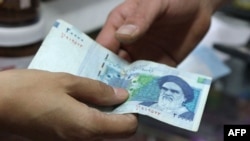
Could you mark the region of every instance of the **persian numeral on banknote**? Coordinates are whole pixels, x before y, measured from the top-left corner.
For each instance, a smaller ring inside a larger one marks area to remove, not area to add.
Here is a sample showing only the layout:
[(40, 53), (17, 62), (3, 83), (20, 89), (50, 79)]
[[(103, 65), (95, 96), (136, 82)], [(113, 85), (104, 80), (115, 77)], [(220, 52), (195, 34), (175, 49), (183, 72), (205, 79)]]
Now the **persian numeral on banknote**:
[(30, 69), (35, 69), (46, 70), (54, 72), (64, 72), (101, 81), (111, 86), (125, 88), (130, 94), (128, 100), (111, 111), (111, 113), (116, 113), (120, 114), (127, 113), (136, 113), (154, 118), (162, 122), (188, 130), (193, 131), (197, 131), (200, 123), (207, 97), (211, 83), (211, 78), (206, 76), (182, 71), (165, 65), (143, 60), (135, 62), (131, 64), (120, 58), (110, 51), (100, 45), (72, 25), (62, 20), (57, 20), (43, 42), (39, 50), (28, 67)]

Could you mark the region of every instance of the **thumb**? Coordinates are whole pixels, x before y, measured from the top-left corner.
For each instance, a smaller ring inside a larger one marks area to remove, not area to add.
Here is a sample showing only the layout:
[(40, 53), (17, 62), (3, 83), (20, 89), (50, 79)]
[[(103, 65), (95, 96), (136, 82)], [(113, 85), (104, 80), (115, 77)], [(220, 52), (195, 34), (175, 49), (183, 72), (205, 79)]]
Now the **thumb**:
[[(125, 19), (124, 24), (121, 25), (116, 32), (116, 37), (120, 42), (125, 43), (132, 43), (146, 33), (156, 18), (160, 15), (161, 11), (163, 11), (161, 7), (162, 7), (161, 3), (159, 3), (159, 1), (146, 0), (142, 1), (141, 0), (137, 0), (137, 2), (133, 0), (131, 0), (126, 2), (121, 6), (125, 7), (129, 5), (132, 7), (133, 7), (132, 10), (127, 10), (127, 13), (123, 14), (125, 15)], [(135, 5), (133, 6), (130, 5)]]

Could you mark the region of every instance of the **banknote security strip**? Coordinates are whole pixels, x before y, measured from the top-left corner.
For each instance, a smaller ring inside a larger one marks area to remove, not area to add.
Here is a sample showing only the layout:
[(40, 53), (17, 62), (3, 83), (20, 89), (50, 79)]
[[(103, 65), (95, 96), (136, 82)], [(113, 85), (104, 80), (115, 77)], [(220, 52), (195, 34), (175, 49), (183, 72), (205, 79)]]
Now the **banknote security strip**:
[(93, 40), (74, 26), (60, 19), (58, 19), (54, 24), (27, 69), (36, 69), (45, 70), (53, 72), (64, 72), (101, 81), (109, 85), (126, 89), (130, 95), (127, 101), (110, 111), (110, 114), (114, 113), (118, 114), (131, 113), (136, 113), (150, 117), (167, 124), (191, 131), (195, 132), (198, 130), (211, 84), (212, 80), (210, 77), (183, 71), (170, 67), (166, 65), (144, 60), (140, 60), (132, 63), (129, 63), (116, 55)]

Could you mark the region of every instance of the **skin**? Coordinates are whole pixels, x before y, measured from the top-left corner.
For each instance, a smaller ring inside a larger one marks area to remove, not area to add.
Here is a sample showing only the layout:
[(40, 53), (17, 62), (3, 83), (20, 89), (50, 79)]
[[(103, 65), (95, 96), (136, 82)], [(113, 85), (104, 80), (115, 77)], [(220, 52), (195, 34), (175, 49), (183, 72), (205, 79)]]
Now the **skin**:
[[(154, 61), (167, 64), (171, 66), (176, 66), (189, 54), (204, 36), (209, 28), (210, 24), (210, 20), (213, 13), (221, 4), (224, 0), (189, 0), (187, 3), (186, 0), (126, 0), (113, 10), (112, 10), (104, 26), (96, 39), (96, 41), (125, 59), (132, 62), (141, 59)], [(127, 26), (129, 30), (124, 30)]]
[[(134, 133), (137, 127), (137, 120), (135, 116), (131, 114), (121, 115), (111, 114), (107, 114), (87, 105), (108, 106), (115, 105), (125, 101), (129, 95), (124, 89), (115, 89), (98, 81), (79, 77), (64, 73), (54, 73), (45, 71), (31, 70), (9, 70), (0, 73), (0, 126), (0, 131), (5, 131), (23, 136), (38, 141), (80, 141), (84, 140), (93, 141), (105, 138), (127, 137), (129, 135)], [(88, 105), (84, 103), (89, 103)]]

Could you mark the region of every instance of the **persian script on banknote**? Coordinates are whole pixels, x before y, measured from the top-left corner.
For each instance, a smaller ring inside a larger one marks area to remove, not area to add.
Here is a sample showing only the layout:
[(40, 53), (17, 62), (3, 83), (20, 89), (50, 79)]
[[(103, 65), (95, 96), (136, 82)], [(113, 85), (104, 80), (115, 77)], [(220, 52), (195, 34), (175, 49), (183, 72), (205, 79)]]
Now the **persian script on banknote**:
[(62, 20), (57, 20), (34, 57), (28, 68), (31, 69), (37, 69), (55, 72), (64, 72), (83, 77), (87, 77), (93, 79), (101, 81), (109, 85), (126, 89), (130, 95), (126, 102), (113, 109), (110, 113), (122, 114), (127, 113), (135, 113), (153, 118), (167, 124), (191, 131), (197, 131), (199, 127), (212, 79), (206, 76), (183, 71), (163, 64), (142, 60), (130, 63), (122, 59), (93, 40), (74, 26)]

